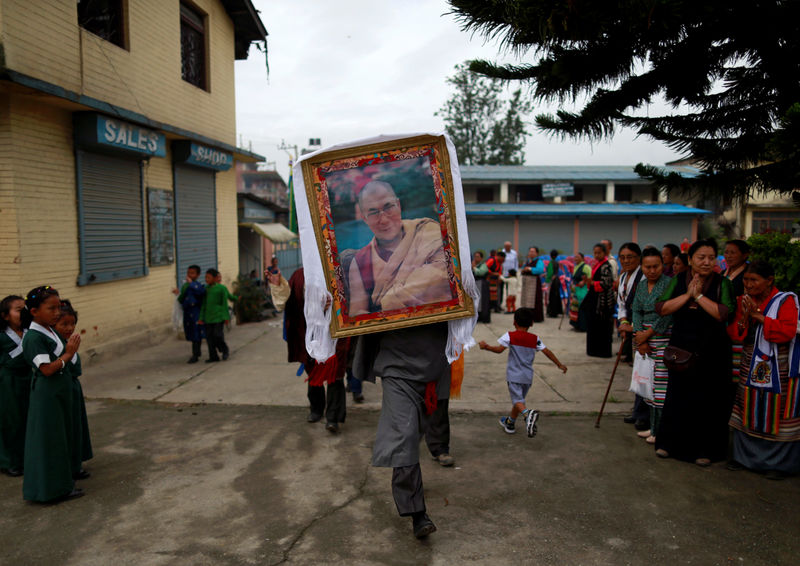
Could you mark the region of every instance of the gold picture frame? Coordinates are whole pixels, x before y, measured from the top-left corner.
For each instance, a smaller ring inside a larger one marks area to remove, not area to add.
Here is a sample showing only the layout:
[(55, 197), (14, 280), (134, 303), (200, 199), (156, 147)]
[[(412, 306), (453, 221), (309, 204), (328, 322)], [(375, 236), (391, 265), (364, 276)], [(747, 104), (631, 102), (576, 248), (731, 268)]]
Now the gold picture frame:
[(444, 136), (421, 135), (389, 141), (320, 152), (302, 162), (303, 179), (315, 236), (328, 290), (332, 295), (330, 332), (333, 338), (350, 336), (468, 317), (474, 314), (474, 303), (463, 287), (451, 161)]

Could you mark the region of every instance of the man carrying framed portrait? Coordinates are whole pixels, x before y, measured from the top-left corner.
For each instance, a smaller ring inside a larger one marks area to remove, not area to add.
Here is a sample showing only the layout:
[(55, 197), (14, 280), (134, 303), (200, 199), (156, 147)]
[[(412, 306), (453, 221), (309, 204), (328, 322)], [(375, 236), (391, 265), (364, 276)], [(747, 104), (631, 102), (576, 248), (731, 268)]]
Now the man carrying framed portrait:
[(357, 336), (352, 370), (356, 377), (373, 381), (380, 376), (383, 396), (372, 461), (375, 466), (393, 468), (392, 492), (398, 514), (411, 517), (414, 536), (422, 539), (437, 529), (427, 514), (419, 462), (419, 445), (437, 405), (437, 386), (463, 348), (473, 346), (474, 304), (478, 297), (471, 269), (463, 198), (454, 146), (445, 135), (424, 134), (373, 138), (325, 149), (303, 157), (295, 167), (294, 176), (306, 189), (295, 194), (306, 279), (306, 350), (321, 363), (334, 363), (335, 342), (338, 337)]

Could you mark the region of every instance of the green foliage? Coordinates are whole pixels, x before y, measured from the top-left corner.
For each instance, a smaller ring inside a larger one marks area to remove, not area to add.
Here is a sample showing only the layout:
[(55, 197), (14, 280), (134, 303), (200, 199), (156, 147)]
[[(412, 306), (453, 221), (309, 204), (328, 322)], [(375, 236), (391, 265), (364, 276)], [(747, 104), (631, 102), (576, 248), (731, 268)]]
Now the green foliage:
[(749, 260), (759, 259), (769, 262), (775, 270), (775, 286), (782, 291), (792, 291), (797, 293), (800, 289), (800, 243), (791, 241), (791, 235), (777, 232), (770, 232), (763, 234), (753, 234), (747, 241), (751, 249)]
[(254, 281), (243, 275), (239, 275), (233, 285), (234, 293), (240, 299), (235, 303), (234, 308), (237, 319), (237, 323), (253, 322), (262, 320), (262, 312), (266, 299), (263, 287), (255, 285)]
[(445, 104), (435, 115), (443, 117), (446, 130), (455, 145), (460, 164), (465, 165), (520, 165), (524, 163), (524, 148), (527, 132), (523, 115), (530, 111), (529, 103), (523, 100), (520, 90), (515, 91), (507, 102), (501, 99), (502, 87), (501, 81), (487, 78), (472, 72), (463, 65), (455, 65), (456, 73), (446, 81), (456, 89)]
[[(670, 190), (707, 196), (741, 196), (773, 190), (787, 193), (800, 186), (800, 36), (796, 22), (800, 21), (800, 1), (756, 0), (747, 3), (716, 0), (622, 0), (614, 3), (582, 0), (448, 0), (464, 31), (502, 40), (504, 47), (519, 55), (519, 65), (498, 65), (485, 61), (472, 61), (468, 69), (490, 78), (527, 84), (536, 102), (578, 104), (578, 111), (559, 110), (553, 115), (538, 115), (535, 122), (540, 129), (561, 138), (598, 139), (612, 135), (621, 125), (663, 143), (698, 163), (700, 174), (691, 178), (640, 164), (636, 172)], [(667, 103), (662, 111), (652, 104), (661, 98)]]

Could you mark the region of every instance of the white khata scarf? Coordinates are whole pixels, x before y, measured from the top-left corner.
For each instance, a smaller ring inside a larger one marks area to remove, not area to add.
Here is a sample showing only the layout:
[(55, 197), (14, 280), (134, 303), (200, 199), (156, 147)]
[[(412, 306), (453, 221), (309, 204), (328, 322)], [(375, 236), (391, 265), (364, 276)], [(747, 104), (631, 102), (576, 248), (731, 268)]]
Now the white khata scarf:
[[(377, 136), (331, 146), (303, 156), (295, 164), (293, 170), (295, 189), (294, 194), (305, 279), (305, 288), (306, 350), (317, 361), (323, 363), (335, 354), (336, 340), (330, 336), (331, 309), (323, 309), (331, 297), (327, 289), (322, 265), (318, 249), (304, 184), (302, 162), (322, 152), (396, 140), (420, 135), (445, 136), (453, 183), (454, 211), (459, 240), (459, 258), (461, 266), (461, 279), (464, 292), (471, 297), (476, 307), (479, 303), (479, 294), (471, 269), (471, 255), (467, 228), (465, 207), (460, 174), (455, 148), (447, 134), (426, 132), (407, 134)], [(476, 345), (472, 335), (477, 319), (477, 307), (474, 316), (448, 321), (449, 328), (446, 354), (449, 364), (458, 359), (462, 351)]]

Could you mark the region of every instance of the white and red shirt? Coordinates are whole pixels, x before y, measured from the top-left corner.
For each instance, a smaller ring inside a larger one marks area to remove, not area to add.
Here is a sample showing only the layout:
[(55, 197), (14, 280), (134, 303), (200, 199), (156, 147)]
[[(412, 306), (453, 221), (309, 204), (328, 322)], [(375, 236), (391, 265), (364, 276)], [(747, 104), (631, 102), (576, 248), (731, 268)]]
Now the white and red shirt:
[(507, 368), (507, 382), (532, 385), (533, 373), (533, 364), (536, 352), (547, 348), (538, 336), (526, 331), (513, 331), (506, 333), (497, 340), (499, 344), (509, 349)]

